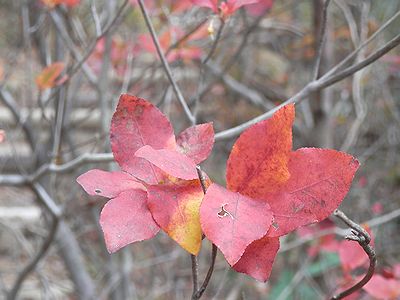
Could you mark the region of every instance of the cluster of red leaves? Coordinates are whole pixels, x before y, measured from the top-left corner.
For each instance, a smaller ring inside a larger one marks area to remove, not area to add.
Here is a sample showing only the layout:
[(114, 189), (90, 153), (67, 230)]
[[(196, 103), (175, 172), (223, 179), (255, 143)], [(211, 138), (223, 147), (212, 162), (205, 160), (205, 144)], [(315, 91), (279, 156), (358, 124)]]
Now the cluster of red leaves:
[(63, 4), (67, 6), (68, 7), (72, 7), (78, 5), (80, 2), (80, 0), (41, 0), (41, 2), (45, 5), (50, 8), (54, 8), (55, 6)]
[[(301, 226), (320, 221), (329, 216), (339, 205), (347, 193), (359, 164), (351, 155), (328, 149), (302, 148), (292, 152), (292, 127), (294, 119), (294, 105), (287, 105), (275, 113), (271, 119), (259, 122), (243, 132), (234, 145), (227, 164), (227, 190), (215, 184), (211, 185), (202, 203), (200, 214), (203, 230), (206, 236), (221, 249), (230, 264), (237, 271), (245, 273), (264, 282), (269, 276), (276, 253), (279, 247), (279, 237)], [(225, 212), (223, 216), (214, 213), (218, 206)]]
[(277, 111), (271, 119), (259, 122), (243, 132), (234, 145), (227, 164), (227, 189), (215, 183), (210, 184), (204, 197), (200, 182), (197, 178), (196, 165), (207, 158), (213, 145), (213, 131), (210, 123), (187, 128), (176, 140), (171, 125), (165, 116), (148, 101), (132, 96), (122, 95), (112, 121), (110, 138), (114, 156), (123, 171), (110, 173), (98, 170), (92, 170), (80, 176), (77, 180), (89, 194), (112, 198), (103, 208), (100, 219), (108, 250), (113, 252), (130, 243), (153, 237), (160, 227), (186, 250), (195, 255), (200, 251), (202, 233), (219, 248), (229, 263), (236, 271), (245, 273), (261, 281), (268, 279), (279, 245), (279, 237), (301, 226), (323, 220), (337, 208), (347, 193), (359, 164), (351, 155), (328, 149), (304, 148), (292, 151), (292, 127), (294, 119), (294, 105), (288, 105)]
[(211, 151), (215, 139), (211, 122), (191, 127), (182, 132), (176, 139), (171, 125), (167, 118), (151, 103), (143, 99), (128, 95), (122, 95), (112, 119), (110, 138), (114, 156), (122, 171), (118, 172), (107, 172), (99, 170), (92, 170), (80, 176), (77, 180), (89, 194), (103, 196), (111, 199), (104, 207), (101, 213), (100, 221), (105, 237), (106, 245), (109, 252), (114, 252), (130, 243), (151, 238), (162, 228), (166, 233), (186, 250), (193, 254), (198, 254), (201, 245), (202, 235), (198, 213), (200, 204), (204, 195), (196, 170), (196, 165), (206, 159)]

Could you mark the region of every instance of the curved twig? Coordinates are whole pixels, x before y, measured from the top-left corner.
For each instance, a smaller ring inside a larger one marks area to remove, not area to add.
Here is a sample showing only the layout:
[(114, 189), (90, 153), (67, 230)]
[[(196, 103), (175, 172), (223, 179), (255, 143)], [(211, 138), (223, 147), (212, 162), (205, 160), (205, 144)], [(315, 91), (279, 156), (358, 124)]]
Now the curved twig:
[(332, 297), (331, 300), (335, 300), (342, 299), (347, 296), (355, 292), (363, 287), (372, 277), (374, 273), (377, 261), (375, 250), (369, 245), (371, 239), (367, 231), (358, 224), (353, 221), (346, 216), (343, 212), (339, 210), (335, 210), (334, 215), (341, 220), (352, 229), (352, 235), (349, 235), (345, 238), (349, 240), (357, 241), (364, 250), (368, 256), (370, 262), (368, 270), (364, 277), (357, 283), (351, 287), (342, 292)]

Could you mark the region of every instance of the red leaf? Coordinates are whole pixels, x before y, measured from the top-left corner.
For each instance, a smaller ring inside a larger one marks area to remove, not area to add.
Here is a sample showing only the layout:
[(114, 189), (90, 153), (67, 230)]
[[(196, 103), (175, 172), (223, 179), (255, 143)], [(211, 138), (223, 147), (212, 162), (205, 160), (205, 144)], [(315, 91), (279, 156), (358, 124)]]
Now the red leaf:
[(291, 153), (292, 139), (292, 126), (294, 119), (294, 105), (288, 105), (277, 111), (270, 119), (257, 123), (242, 133), (234, 145), (227, 164), (227, 184), (229, 189), (255, 199), (263, 199), (270, 204), (275, 217), (273, 227), (268, 233), (270, 237), (284, 235), (300, 226), (323, 220), (337, 208), (347, 193), (359, 164), (352, 156), (335, 150), (311, 148), (303, 148)]
[(291, 153), (290, 159), (288, 167), (290, 175), (290, 179), (281, 187), (279, 192), (263, 196), (260, 193), (259, 197), (267, 200), (271, 207), (275, 217), (273, 228), (268, 234), (270, 236), (280, 236), (286, 234), (300, 226), (320, 221), (326, 218), (339, 206), (349, 189), (355, 173), (358, 168), (359, 164), (352, 156), (345, 153), (329, 149), (307, 148), (303, 148)]
[(136, 151), (145, 145), (149, 145), (156, 149), (176, 149), (176, 143), (172, 127), (168, 119), (151, 103), (143, 99), (126, 94), (122, 94), (120, 98), (116, 111), (112, 118), (110, 134), (111, 145), (114, 157), (123, 170), (150, 184), (155, 184), (162, 180), (163, 176), (162, 172), (145, 160), (134, 155)]
[(397, 299), (400, 297), (400, 281), (395, 279), (387, 279), (382, 276), (376, 273), (370, 280), (363, 288), (368, 294), (377, 299), (382, 299), (386, 300)]
[(149, 162), (153, 164), (168, 174), (173, 176), (177, 178), (189, 180), (198, 178), (197, 170), (196, 169), (196, 165), (193, 160), (183, 154), (173, 150), (166, 149), (154, 150), (151, 146), (147, 145), (136, 151), (135, 156), (145, 159)]
[(109, 198), (114, 198), (122, 192), (129, 189), (140, 189), (145, 190), (144, 186), (140, 183), (136, 181), (134, 177), (126, 173), (122, 172), (109, 172), (97, 169), (93, 169), (81, 175), (77, 179), (77, 181), (84, 189), (89, 195), (94, 195), (101, 196)]
[(213, 128), (212, 123), (207, 123), (190, 127), (182, 132), (177, 138), (177, 143), (182, 153), (194, 160), (195, 163), (198, 164), (205, 160), (209, 155), (213, 147), (214, 141), (214, 132)]
[(237, 263), (232, 267), (238, 272), (244, 273), (258, 280), (263, 282), (267, 281), (271, 273), (273, 264), (277, 253), (279, 249), (279, 238), (271, 238), (266, 237), (255, 241), (248, 246), (245, 251), (243, 255)]
[(52, 88), (57, 85), (62, 83), (58, 80), (66, 65), (62, 62), (56, 62), (52, 64), (43, 69), (41, 73), (37, 76), (35, 80), (37, 85), (40, 90), (44, 90), (50, 88)]
[(238, 193), (231, 192), (216, 184), (212, 184), (208, 189), (200, 208), (200, 216), (201, 226), (204, 233), (222, 252), (230, 265), (233, 266), (240, 258), (249, 244), (255, 240), (262, 238), (267, 232), (271, 225), (273, 218), (269, 205), (264, 201), (260, 201), (249, 198)]
[(154, 219), (161, 228), (175, 241), (186, 250), (192, 254), (197, 255), (201, 246), (202, 234), (199, 217), (199, 208), (204, 195), (199, 180), (183, 181), (162, 185), (161, 184), (148, 187), (148, 205)]
[(259, 122), (243, 132), (235, 143), (230, 154), (227, 164), (226, 179), (227, 177), (227, 189), (239, 192), (244, 195), (254, 198), (260, 198), (260, 197), (277, 190), (289, 179), (290, 175), (287, 166), (290, 156), (292, 145), (292, 126), (295, 114), (294, 105), (287, 105), (275, 113), (272, 118)]
[(103, 208), (100, 218), (100, 224), (104, 233), (105, 242), (109, 252), (113, 253), (125, 246), (134, 242), (149, 239), (155, 236), (159, 230), (158, 226), (154, 221), (150, 212), (147, 207), (147, 195), (145, 191), (139, 190), (129, 190), (121, 193), (115, 198), (107, 202)]

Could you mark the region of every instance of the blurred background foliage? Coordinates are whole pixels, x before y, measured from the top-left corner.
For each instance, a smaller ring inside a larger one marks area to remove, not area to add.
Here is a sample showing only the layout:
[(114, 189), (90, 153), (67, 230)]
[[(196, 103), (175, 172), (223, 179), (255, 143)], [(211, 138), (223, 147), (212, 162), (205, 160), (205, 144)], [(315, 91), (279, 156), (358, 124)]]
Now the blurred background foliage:
[[(40, 248), (51, 227), (51, 217), (39, 199), (38, 190), (28, 184), (11, 181), (13, 175), (33, 174), (43, 165), (61, 166), (84, 154), (109, 153), (108, 131), (112, 113), (120, 94), (126, 92), (145, 98), (154, 103), (170, 118), (177, 133), (190, 125), (166, 78), (137, 4), (129, 2), (120, 13), (123, 1), (84, 0), (72, 7), (62, 5), (51, 8), (36, 0), (0, 1), (0, 127), (7, 135), (0, 148), (0, 288), (4, 294), (11, 288), (19, 273)], [(274, 0), (272, 6), (260, 15), (243, 7), (228, 18), (208, 65), (201, 64), (214, 45), (221, 22), (210, 10), (190, 5), (183, 9), (175, 6), (178, 1), (145, 1), (175, 77), (190, 107), (196, 111), (199, 123), (212, 121), (217, 133), (260, 115), (288, 99), (312, 80), (322, 15), (323, 0)], [(360, 160), (361, 166), (350, 192), (341, 209), (358, 222), (367, 222), (372, 231), (379, 260), (378, 273), (400, 280), (393, 267), (400, 263), (400, 125), (400, 49), (396, 48), (373, 64), (340, 82), (314, 93), (298, 105), (294, 133), (294, 146), (328, 147), (349, 152)], [(49, 252), (27, 278), (19, 292), (20, 299), (189, 299), (192, 290), (190, 256), (165, 235), (160, 233), (155, 240), (134, 244), (111, 256), (106, 252), (98, 219), (104, 200), (87, 196), (74, 180), (90, 168), (115, 169), (116, 165), (108, 160), (104, 162), (82, 163), (61, 172), (47, 172), (38, 180), (48, 194), (63, 211), (63, 218)], [(315, 246), (325, 243), (319, 233), (327, 228), (320, 225), (310, 228), (312, 238), (301, 232), (288, 235), (276, 260), (271, 278), (267, 283), (261, 283), (232, 271), (220, 255), (205, 299), (323, 299), (350, 280), (364, 273), (364, 264), (345, 274), (338, 248), (332, 252)], [(332, 0), (329, 7), (325, 42), (319, 74), (324, 75), (400, 10), (400, 1)], [(217, 141), (212, 155), (202, 167), (214, 181), (223, 184), (227, 157), (235, 138)], [(39, 90), (35, 80), (45, 67), (60, 61), (64, 63), (69, 77), (66, 83), (49, 89)], [(365, 58), (400, 32), (400, 18), (396, 18), (361, 51), (355, 61)], [(210, 246), (205, 240), (200, 256), (201, 279), (208, 268)], [(71, 75), (71, 71), (86, 53), (89, 58)], [(371, 299), (371, 295), (363, 291), (354, 299)], [(106, 34), (102, 33), (117, 15), (116, 20)], [(338, 242), (344, 237), (331, 237)]]

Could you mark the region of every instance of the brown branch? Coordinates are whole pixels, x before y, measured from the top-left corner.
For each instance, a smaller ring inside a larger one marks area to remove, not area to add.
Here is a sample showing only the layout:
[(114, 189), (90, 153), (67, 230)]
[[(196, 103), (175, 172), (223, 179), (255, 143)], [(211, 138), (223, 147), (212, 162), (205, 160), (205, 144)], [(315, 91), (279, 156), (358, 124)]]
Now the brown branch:
[(375, 250), (369, 245), (371, 239), (367, 231), (358, 224), (353, 221), (346, 216), (343, 212), (339, 210), (335, 210), (334, 215), (341, 220), (352, 229), (352, 235), (348, 235), (345, 239), (356, 241), (364, 250), (368, 256), (370, 262), (368, 270), (364, 277), (357, 283), (351, 287), (342, 292), (332, 297), (331, 300), (335, 300), (342, 299), (346, 297), (360, 289), (371, 279), (374, 273), (377, 261)]

